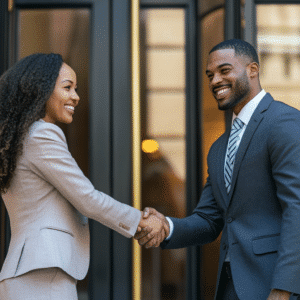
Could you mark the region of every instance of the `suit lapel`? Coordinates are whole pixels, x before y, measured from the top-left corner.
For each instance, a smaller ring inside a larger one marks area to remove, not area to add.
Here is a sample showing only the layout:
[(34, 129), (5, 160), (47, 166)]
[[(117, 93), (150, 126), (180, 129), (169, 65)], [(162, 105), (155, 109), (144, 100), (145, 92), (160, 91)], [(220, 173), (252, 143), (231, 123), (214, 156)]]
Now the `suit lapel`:
[(227, 192), (225, 186), (224, 173), (224, 169), (226, 150), (231, 128), (229, 127), (221, 138), (220, 142), (220, 146), (218, 148), (218, 164), (217, 166), (218, 170), (217, 174), (219, 175), (217, 176), (218, 182), (218, 186), (219, 186), (222, 197), (223, 198), (226, 205), (228, 204), (228, 197)]
[(273, 100), (272, 96), (270, 94), (266, 94), (259, 104), (255, 111), (254, 112), (248, 124), (241, 141), (236, 155), (235, 163), (234, 167), (232, 180), (231, 185), (231, 189), (229, 195), (228, 194), (229, 200), (229, 205), (233, 193), (237, 178), (241, 164), (241, 163), (246, 152), (248, 148), (254, 133), (258, 127), (264, 116), (263, 117), (263, 112), (266, 111)]

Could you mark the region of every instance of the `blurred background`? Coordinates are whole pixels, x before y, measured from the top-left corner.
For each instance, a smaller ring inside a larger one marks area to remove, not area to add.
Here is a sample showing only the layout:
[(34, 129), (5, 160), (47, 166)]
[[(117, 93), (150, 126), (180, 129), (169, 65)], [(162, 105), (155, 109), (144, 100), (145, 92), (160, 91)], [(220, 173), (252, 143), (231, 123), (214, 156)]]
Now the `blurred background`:
[[(120, 201), (132, 205), (135, 184), (141, 188), (140, 207), (152, 206), (166, 215), (181, 218), (191, 213), (198, 201), (207, 176), (206, 156), (211, 145), (224, 131), (230, 120), (230, 114), (218, 110), (214, 99), (209, 91), (205, 70), (209, 50), (224, 39), (239, 38), (246, 40), (257, 48), (261, 65), (261, 80), (263, 88), (275, 98), (299, 109), (300, 55), (300, 1), (246, 0), (76, 0), (0, 0), (0, 74), (21, 58), (36, 52), (51, 53), (60, 53), (65, 61), (76, 71), (81, 101), (71, 125), (62, 127), (67, 137), (69, 149), (83, 171), (98, 189), (111, 195)], [(168, 250), (155, 249), (142, 251), (141, 258), (134, 257), (132, 241), (124, 238), (101, 225), (91, 221), (91, 264), (89, 273), (86, 279), (78, 283), (79, 300), (120, 299), (190, 300), (195, 299), (212, 300), (214, 295), (219, 247), (219, 239), (208, 245), (186, 249)], [(140, 119), (139, 136), (132, 135), (134, 122), (132, 98), (133, 64), (132, 32), (135, 25), (139, 27)], [(4, 260), (10, 239), (9, 222), (3, 203), (0, 205), (0, 266)], [(132, 173), (132, 159), (136, 154), (131, 142), (137, 138), (140, 142), (140, 176), (135, 180)], [(139, 20), (133, 22), (131, 9), (138, 7)], [(134, 294), (136, 278), (141, 280), (139, 297)]]

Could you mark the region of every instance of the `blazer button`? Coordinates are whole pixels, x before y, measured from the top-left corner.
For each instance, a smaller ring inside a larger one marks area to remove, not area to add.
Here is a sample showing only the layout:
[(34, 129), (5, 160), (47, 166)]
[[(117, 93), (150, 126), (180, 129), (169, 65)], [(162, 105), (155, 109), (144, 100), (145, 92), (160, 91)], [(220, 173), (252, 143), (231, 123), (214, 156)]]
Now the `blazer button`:
[(226, 250), (227, 246), (226, 244), (223, 244), (223, 250)]
[(232, 219), (231, 217), (227, 219), (227, 223), (231, 223), (233, 221), (233, 217)]

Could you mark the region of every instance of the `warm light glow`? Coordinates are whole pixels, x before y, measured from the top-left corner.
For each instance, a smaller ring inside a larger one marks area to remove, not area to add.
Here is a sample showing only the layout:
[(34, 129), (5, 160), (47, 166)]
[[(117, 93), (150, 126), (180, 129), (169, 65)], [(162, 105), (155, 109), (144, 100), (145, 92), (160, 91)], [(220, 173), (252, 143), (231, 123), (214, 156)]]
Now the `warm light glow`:
[(154, 140), (148, 139), (149, 140), (144, 140), (142, 143), (142, 148), (143, 152), (148, 153), (152, 153), (156, 152), (159, 148), (158, 142)]

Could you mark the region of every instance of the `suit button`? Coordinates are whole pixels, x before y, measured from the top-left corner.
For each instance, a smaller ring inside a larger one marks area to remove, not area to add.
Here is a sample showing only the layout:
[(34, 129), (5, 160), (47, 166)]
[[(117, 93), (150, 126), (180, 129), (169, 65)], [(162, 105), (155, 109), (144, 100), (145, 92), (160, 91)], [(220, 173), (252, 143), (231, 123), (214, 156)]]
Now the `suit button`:
[(227, 246), (226, 244), (223, 244), (223, 250), (226, 250)]
[(233, 218), (228, 218), (227, 221), (227, 223), (231, 223), (233, 220)]

